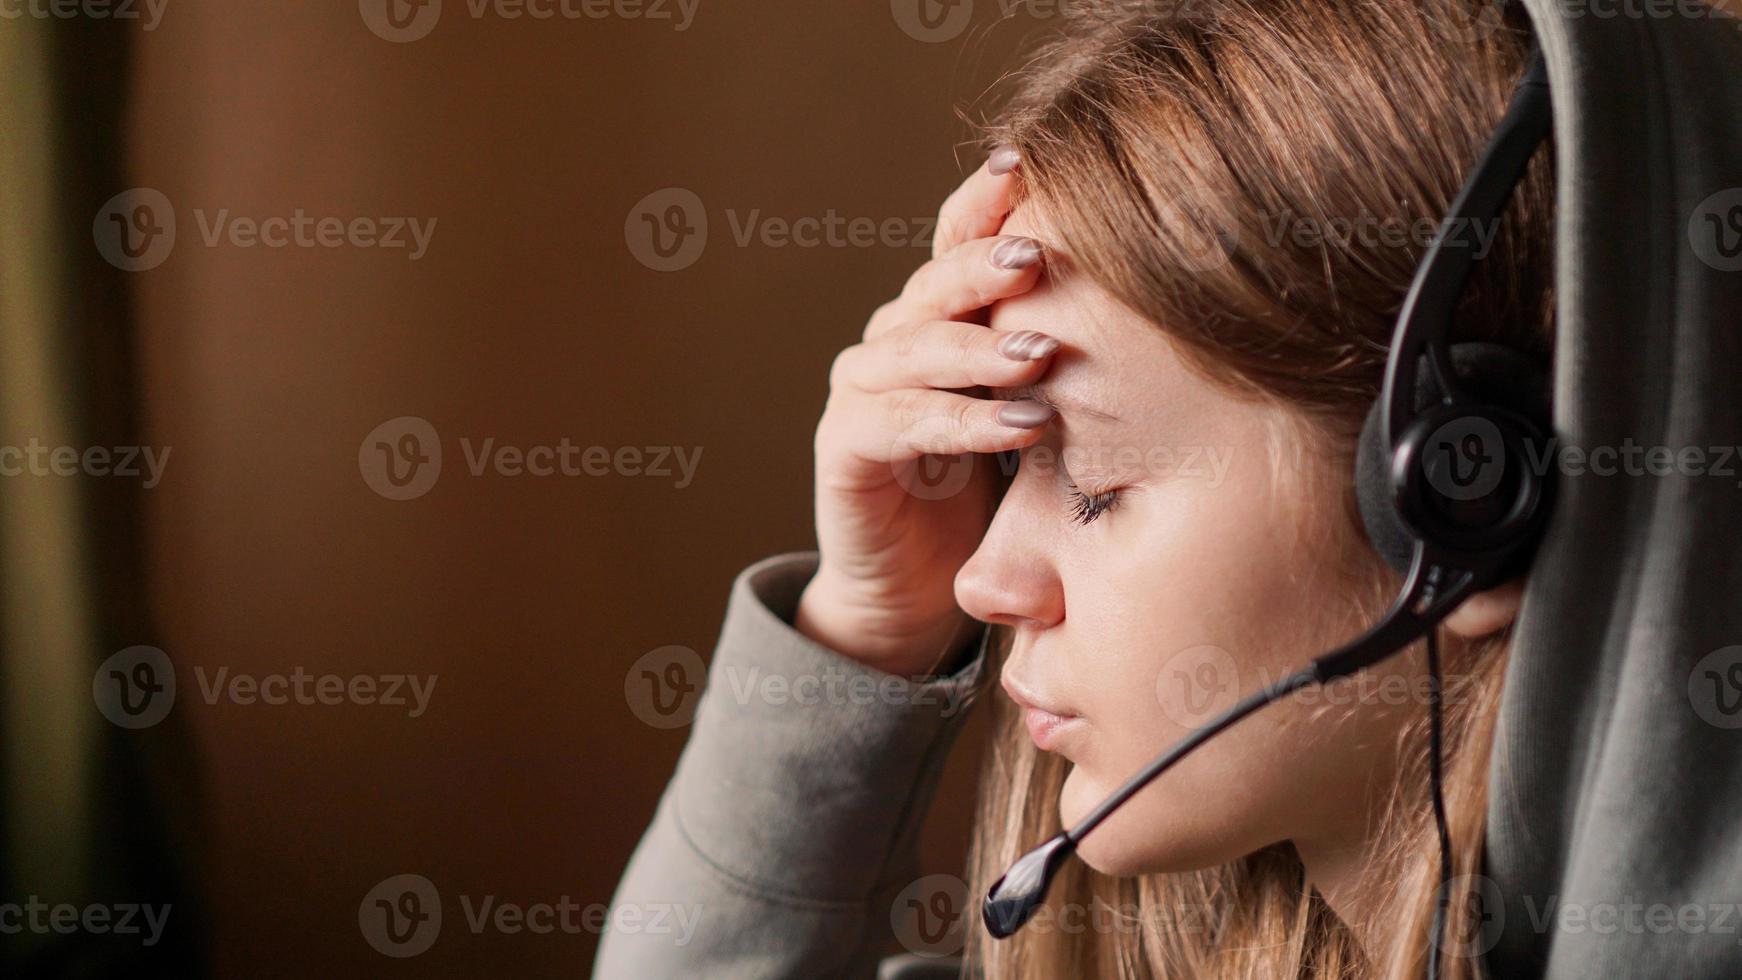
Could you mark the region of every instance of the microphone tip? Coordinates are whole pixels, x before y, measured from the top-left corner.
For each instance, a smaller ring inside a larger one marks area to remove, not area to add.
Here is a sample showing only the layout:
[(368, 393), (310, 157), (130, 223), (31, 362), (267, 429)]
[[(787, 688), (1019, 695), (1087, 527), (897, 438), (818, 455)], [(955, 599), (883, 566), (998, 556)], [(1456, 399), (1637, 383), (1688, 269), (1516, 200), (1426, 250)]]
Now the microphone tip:
[(1028, 921), (1044, 900), (1052, 879), (1065, 860), (1074, 852), (1076, 843), (1062, 832), (1019, 859), (992, 886), (982, 904), (982, 919), (993, 938), (1004, 939), (1012, 935)]

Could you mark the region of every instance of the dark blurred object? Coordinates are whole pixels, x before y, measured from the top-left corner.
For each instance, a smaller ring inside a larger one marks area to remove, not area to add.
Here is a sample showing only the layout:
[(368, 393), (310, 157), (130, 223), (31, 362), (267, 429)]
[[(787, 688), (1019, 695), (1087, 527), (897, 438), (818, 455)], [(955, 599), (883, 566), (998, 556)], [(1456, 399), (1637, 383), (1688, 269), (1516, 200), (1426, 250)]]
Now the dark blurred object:
[[(19, 15), (16, 10), (0, 23), (0, 280), (0, 444), (12, 451), (0, 480), (0, 865), (0, 976), (11, 978), (190, 978), (206, 974), (201, 905), (193, 888), (198, 794), (189, 740), (174, 717), (147, 729), (128, 730), (107, 721), (92, 700), (98, 664), (119, 650), (154, 640), (147, 611), (138, 480), (18, 472), (17, 449), (31, 445), (137, 447), (142, 441), (128, 278), (93, 248), (93, 216), (123, 187), (124, 103), (134, 31), (114, 21)], [(148, 932), (146, 905), (158, 921)]]

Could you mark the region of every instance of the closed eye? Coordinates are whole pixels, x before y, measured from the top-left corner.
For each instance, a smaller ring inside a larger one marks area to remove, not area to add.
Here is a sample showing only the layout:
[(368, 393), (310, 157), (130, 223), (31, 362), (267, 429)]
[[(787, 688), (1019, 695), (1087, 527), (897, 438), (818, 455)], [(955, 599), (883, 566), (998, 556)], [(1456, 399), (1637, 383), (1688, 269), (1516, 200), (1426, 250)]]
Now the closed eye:
[(1068, 497), (1072, 512), (1072, 520), (1081, 525), (1087, 525), (1112, 509), (1119, 502), (1119, 491), (1115, 489), (1097, 493), (1085, 493), (1073, 483), (1068, 483)]

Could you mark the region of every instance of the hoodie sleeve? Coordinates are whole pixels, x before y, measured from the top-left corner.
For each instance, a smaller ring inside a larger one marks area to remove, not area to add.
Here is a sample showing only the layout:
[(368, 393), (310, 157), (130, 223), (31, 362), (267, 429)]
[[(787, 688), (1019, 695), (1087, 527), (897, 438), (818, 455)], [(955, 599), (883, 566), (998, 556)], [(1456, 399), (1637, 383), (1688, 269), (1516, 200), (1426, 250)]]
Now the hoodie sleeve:
[(918, 683), (859, 664), (798, 633), (791, 624), (798, 598), (817, 568), (815, 551), (773, 556), (743, 569), (733, 584), (721, 634), (687, 745), (613, 899), (612, 922), (665, 915), (674, 929), (606, 931), (593, 973), (601, 979), (696, 976), (715, 978), (870, 978), (892, 940), (890, 905), (898, 892), (918, 875), (917, 835), (950, 748), (970, 707), (983, 664), (986, 629), (979, 632), (973, 658), (953, 675)]

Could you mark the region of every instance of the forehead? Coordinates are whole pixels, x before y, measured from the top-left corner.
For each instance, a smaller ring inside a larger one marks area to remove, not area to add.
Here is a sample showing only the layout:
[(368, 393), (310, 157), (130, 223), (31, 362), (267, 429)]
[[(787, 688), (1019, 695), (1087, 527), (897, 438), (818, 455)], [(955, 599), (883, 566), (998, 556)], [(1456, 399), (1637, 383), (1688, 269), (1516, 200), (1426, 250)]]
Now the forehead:
[(1116, 302), (1072, 264), (1070, 257), (1057, 245), (1042, 214), (1026, 204), (1014, 210), (1000, 230), (1001, 235), (1031, 237), (1041, 242), (1046, 250), (1046, 266), (1037, 285), (1027, 293), (993, 304), (991, 325), (997, 329), (1006, 329), (999, 320), (1020, 321), (1007, 329), (1037, 329), (1055, 336), (1064, 344), (1085, 353), (1116, 348), (1131, 327), (1142, 325), (1142, 321)]
[(1044, 379), (1047, 384), (1071, 389), (1080, 399), (1131, 418), (1126, 409), (1141, 413), (1179, 407), (1204, 383), (1188, 369), (1162, 328), (1114, 299), (1052, 242), (1045, 217), (1026, 205), (1012, 212), (999, 234), (1034, 237), (1047, 249), (1047, 269), (1034, 289), (991, 306), (989, 325), (996, 330), (1037, 330), (1057, 338), (1064, 345)]

